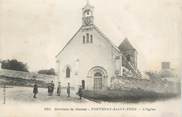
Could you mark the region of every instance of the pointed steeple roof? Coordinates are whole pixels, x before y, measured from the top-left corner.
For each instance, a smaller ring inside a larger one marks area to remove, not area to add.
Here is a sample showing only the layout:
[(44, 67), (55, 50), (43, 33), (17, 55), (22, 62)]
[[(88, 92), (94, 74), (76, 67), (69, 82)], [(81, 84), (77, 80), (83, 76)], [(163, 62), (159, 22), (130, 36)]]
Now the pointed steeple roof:
[(132, 50), (136, 50), (131, 44), (127, 38), (125, 38), (123, 42), (118, 46), (120, 47), (118, 47), (120, 51)]

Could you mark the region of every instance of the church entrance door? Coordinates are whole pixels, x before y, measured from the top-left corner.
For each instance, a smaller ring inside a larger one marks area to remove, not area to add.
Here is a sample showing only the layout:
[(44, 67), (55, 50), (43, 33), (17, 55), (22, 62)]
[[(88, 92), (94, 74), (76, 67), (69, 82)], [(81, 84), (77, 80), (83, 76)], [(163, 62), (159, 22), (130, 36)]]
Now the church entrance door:
[(85, 80), (82, 80), (82, 88), (85, 89)]
[(102, 74), (100, 72), (96, 72), (94, 75), (94, 89), (98, 90), (101, 89), (102, 89)]
[(88, 80), (89, 85), (88, 86), (90, 90), (101, 90), (106, 89), (108, 85), (107, 82), (108, 78), (107, 80), (108, 77), (107, 72), (103, 67), (99, 66), (95, 66), (91, 68), (88, 73), (87, 78), (89, 78), (89, 82)]

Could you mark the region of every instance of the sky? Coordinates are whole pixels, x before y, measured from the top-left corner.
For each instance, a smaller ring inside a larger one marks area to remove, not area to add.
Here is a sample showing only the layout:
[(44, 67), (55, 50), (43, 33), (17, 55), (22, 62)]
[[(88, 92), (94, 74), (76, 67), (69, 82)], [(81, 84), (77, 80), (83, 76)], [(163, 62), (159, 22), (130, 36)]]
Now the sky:
[[(86, 0), (0, 0), (0, 59), (17, 59), (26, 63), (31, 72), (41, 69), (55, 68), (55, 57), (58, 53), (77, 31), (81, 25), (82, 21), (82, 12), (81, 10), (86, 3)], [(160, 65), (162, 61), (170, 61), (172, 67), (178, 69), (181, 67), (182, 54), (180, 53), (182, 46), (182, 4), (181, 0), (90, 0), (90, 4), (94, 6), (94, 22), (107, 37), (117, 46), (127, 37), (131, 43), (138, 51), (138, 66), (141, 71), (158, 70), (160, 69)]]

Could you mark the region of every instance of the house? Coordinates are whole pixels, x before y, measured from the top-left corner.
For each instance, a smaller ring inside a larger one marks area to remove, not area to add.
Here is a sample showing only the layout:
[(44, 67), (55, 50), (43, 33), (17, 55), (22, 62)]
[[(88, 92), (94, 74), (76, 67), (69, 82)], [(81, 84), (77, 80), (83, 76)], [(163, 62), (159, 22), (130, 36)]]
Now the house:
[(73, 36), (68, 42), (62, 50), (58, 53), (56, 57), (57, 71), (58, 80), (64, 88), (70, 82), (70, 86), (76, 89), (81, 85), (84, 89), (91, 90), (102, 90), (106, 89), (110, 86), (112, 77), (123, 76), (127, 76), (128, 73), (130, 73), (130, 76), (134, 78), (139, 78), (139, 72), (137, 68), (137, 52), (130, 43), (128, 39), (124, 40), (119, 47), (115, 46), (99, 29), (94, 23), (94, 17), (93, 13), (94, 7), (87, 3), (82, 9), (82, 24), (78, 31)]
[(176, 69), (172, 68), (171, 69), (170, 62), (162, 62), (161, 65), (161, 69), (159, 73), (161, 78), (161, 79), (165, 80), (163, 79), (170, 81), (178, 81), (179, 80), (177, 76), (178, 76), (177, 73)]

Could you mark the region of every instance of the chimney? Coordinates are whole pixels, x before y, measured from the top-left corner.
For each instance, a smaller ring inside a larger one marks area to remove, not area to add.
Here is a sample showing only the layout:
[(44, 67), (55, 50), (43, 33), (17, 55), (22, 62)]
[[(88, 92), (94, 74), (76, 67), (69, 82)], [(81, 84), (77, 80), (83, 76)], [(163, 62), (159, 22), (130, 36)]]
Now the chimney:
[(164, 70), (169, 70), (170, 68), (170, 62), (162, 62), (161, 65), (161, 69)]

